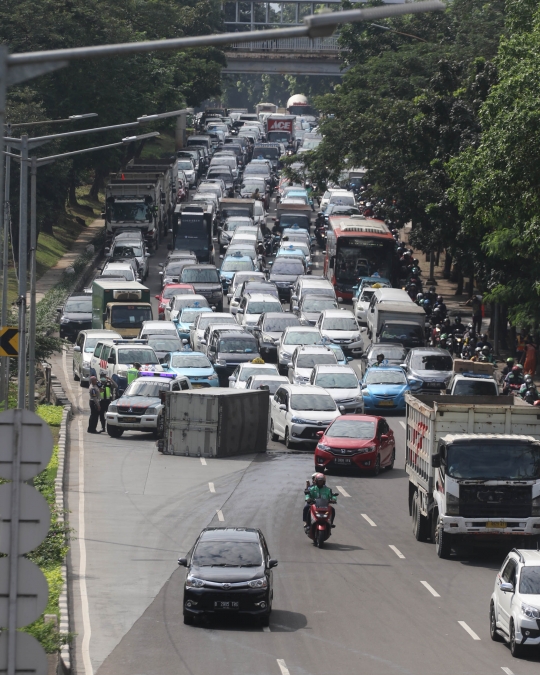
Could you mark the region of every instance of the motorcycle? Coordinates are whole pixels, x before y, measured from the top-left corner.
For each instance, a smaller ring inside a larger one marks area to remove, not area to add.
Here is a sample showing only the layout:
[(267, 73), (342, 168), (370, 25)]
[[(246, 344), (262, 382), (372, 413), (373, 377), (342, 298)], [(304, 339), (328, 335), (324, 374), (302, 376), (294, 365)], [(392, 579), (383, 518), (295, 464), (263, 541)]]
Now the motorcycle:
[[(310, 526), (306, 528), (306, 533), (316, 547), (322, 548), (325, 542), (331, 535), (332, 530), (331, 523), (332, 513), (330, 503), (327, 499), (319, 498), (310, 501)], [(335, 498), (339, 493), (332, 493)]]

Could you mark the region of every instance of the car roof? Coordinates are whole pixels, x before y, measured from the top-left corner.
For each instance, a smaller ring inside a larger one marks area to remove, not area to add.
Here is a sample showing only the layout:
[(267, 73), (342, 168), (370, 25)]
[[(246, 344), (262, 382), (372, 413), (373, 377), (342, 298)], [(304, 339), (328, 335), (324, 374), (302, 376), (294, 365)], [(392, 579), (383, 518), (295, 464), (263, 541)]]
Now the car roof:
[(297, 385), (288, 383), (290, 384), (284, 384), (283, 388), (290, 392), (292, 394), (303, 394), (308, 393), (329, 395), (327, 390), (321, 387), (314, 385), (310, 385), (309, 388), (304, 385)]
[[(239, 337), (248, 337), (254, 340), (254, 336), (246, 330), (242, 330), (239, 325), (238, 330), (228, 330), (228, 326), (224, 326), (225, 330), (222, 332), (226, 332), (226, 337), (238, 338)], [(216, 332), (220, 333), (223, 329), (216, 329)]]
[(66, 302), (73, 299), (91, 299), (91, 295), (89, 298), (89, 294), (81, 293), (77, 293), (70, 295), (66, 300)]
[(251, 541), (258, 542), (261, 534), (259, 530), (254, 528), (236, 528), (224, 527), (222, 528), (217, 527), (213, 528), (205, 528), (201, 533), (198, 541)]
[(333, 421), (343, 420), (341, 421), (365, 421), (376, 422), (383, 418), (380, 416), (364, 414), (349, 414), (337, 418)]
[(198, 351), (184, 351), (179, 350), (171, 352), (171, 356), (176, 355), (180, 355), (184, 356), (189, 355), (201, 355), (205, 356), (207, 355), (202, 352)]
[(388, 365), (388, 366), (370, 367), (366, 373), (369, 371), (370, 372), (391, 371), (395, 371), (399, 372), (403, 374), (403, 370), (400, 366)]
[(327, 346), (323, 345), (300, 345), (296, 347), (295, 351), (299, 353), (302, 352), (313, 353), (318, 354), (327, 353), (331, 353), (331, 350)]
[(255, 292), (257, 293), (248, 293), (249, 299), (249, 301), (261, 301), (272, 300), (274, 303), (276, 299), (274, 295), (267, 293), (259, 293)]
[(412, 356), (419, 354), (428, 354), (437, 355), (452, 356), (448, 350), (434, 347), (419, 347), (417, 348), (412, 348), (409, 353)]
[[(217, 270), (216, 266), (211, 264), (197, 264), (195, 265), (189, 265), (184, 268), (185, 269), (189, 267), (189, 268), (194, 269), (192, 268), (203, 269), (210, 269)], [(189, 282), (192, 283), (197, 283), (195, 282)]]
[(314, 367), (317, 373), (322, 372), (333, 373), (346, 372), (350, 372), (356, 376), (354, 369), (349, 365), (341, 364), (318, 364)]
[(250, 361), (239, 364), (240, 370), (244, 367), (251, 366), (256, 366), (262, 368), (266, 368), (270, 369), (277, 370), (277, 366), (275, 364), (265, 363), (254, 363)]
[(174, 296), (174, 297), (185, 298), (190, 301), (200, 302), (202, 300), (206, 302), (207, 302), (207, 300), (203, 295), (199, 294), (179, 294)]
[(224, 259), (223, 257), (223, 262), (224, 262), (229, 258), (233, 259), (236, 261), (242, 262), (247, 261), (251, 261), (252, 259), (250, 256), (246, 255), (239, 255), (241, 256), (235, 255), (225, 255)]
[(273, 374), (267, 375), (258, 373), (258, 374), (250, 376), (253, 382), (259, 379), (267, 381), (269, 380), (276, 381), (285, 382), (289, 382), (288, 378), (285, 376)]
[(79, 332), (86, 334), (87, 337), (92, 337), (108, 339), (119, 339), (121, 338), (120, 334), (115, 331), (106, 330), (100, 329), (86, 329)]
[(319, 295), (315, 293), (309, 293), (311, 294), (304, 295), (300, 300), (303, 302), (307, 300), (311, 301), (316, 300), (333, 301), (337, 302), (338, 301), (334, 298), (333, 300), (330, 296), (326, 295)]
[(327, 288), (328, 286), (334, 290), (333, 286), (329, 280), (321, 278), (310, 278), (306, 277), (299, 280), (301, 286), (323, 287)]
[(354, 314), (351, 310), (339, 309), (323, 309), (322, 314), (326, 317), (339, 317), (348, 316), (354, 318)]
[(286, 332), (290, 330), (305, 332), (315, 332), (320, 333), (319, 329), (313, 326), (305, 326), (301, 325), (299, 326), (290, 326), (285, 329), (285, 333)]
[(131, 262), (113, 261), (109, 261), (111, 262), (107, 262), (105, 267), (108, 269), (121, 269), (128, 268), (132, 270), (133, 266)]
[(519, 558), (521, 563), (526, 566), (535, 566), (540, 565), (540, 550), (518, 549), (514, 548), (510, 553), (515, 555)]
[[(265, 315), (265, 319), (272, 318), (270, 319), (283, 318), (284, 316), (285, 315), (294, 318), (298, 320), (296, 316), (293, 314), (289, 312), (266, 312)], [(294, 329), (294, 326), (290, 326), (293, 327)]]

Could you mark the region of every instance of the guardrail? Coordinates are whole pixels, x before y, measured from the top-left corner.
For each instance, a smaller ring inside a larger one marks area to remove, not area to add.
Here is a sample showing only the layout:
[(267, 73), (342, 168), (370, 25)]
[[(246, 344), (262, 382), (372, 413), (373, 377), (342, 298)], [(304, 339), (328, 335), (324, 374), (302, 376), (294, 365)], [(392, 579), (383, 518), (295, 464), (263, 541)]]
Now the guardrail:
[(326, 38), (296, 38), (277, 40), (267, 40), (245, 43), (240, 42), (229, 45), (229, 49), (236, 51), (245, 51), (249, 52), (270, 51), (299, 52), (303, 53), (308, 52), (319, 52), (338, 53), (342, 50), (338, 42), (339, 38), (334, 36)]

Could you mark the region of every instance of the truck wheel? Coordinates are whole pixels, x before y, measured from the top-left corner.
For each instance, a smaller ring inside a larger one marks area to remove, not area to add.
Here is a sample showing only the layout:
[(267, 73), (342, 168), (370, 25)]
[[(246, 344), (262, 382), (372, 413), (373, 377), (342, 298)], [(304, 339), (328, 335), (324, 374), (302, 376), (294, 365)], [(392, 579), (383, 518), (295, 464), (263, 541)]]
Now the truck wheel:
[(496, 624), (496, 619), (493, 602), (491, 602), (490, 607), (490, 636), (492, 641), (498, 642), (502, 642), (503, 638), (498, 634)]
[(110, 437), (115, 438), (119, 438), (123, 435), (124, 429), (114, 427), (114, 426), (111, 427), (108, 423), (107, 425), (107, 431)]
[(412, 511), (411, 518), (412, 516), (413, 533), (417, 541), (425, 542), (427, 540), (428, 532), (428, 526), (427, 518), (422, 515), (419, 500), (418, 492), (415, 491), (412, 502)]
[(449, 558), (451, 553), (451, 549), (450, 536), (444, 532), (437, 517), (435, 529), (435, 539), (436, 551), (439, 558), (445, 559)]

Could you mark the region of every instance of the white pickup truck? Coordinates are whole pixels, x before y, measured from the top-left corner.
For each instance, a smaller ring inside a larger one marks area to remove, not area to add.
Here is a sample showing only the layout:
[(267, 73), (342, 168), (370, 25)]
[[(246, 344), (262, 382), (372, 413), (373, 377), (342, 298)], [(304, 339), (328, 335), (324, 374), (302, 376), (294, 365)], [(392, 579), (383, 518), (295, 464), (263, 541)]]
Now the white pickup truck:
[(540, 540), (540, 422), (537, 409), (508, 397), (476, 396), (414, 395), (406, 393), (406, 470), (409, 476), (408, 504), (416, 539), (420, 541), (430, 540), (435, 543), (438, 557), (449, 558), (452, 548), (459, 544), (488, 542), (507, 537), (509, 550), (516, 542), (523, 548), (535, 547)]

